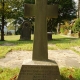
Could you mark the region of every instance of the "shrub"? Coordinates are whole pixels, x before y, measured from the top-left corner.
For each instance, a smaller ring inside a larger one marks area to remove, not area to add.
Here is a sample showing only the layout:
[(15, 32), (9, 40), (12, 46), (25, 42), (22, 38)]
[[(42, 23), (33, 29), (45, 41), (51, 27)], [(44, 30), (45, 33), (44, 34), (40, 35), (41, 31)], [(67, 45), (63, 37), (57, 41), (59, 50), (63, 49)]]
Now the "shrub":
[(78, 32), (80, 31), (80, 18), (76, 20), (75, 23), (72, 28), (73, 32), (77, 33)]
[(68, 27), (67, 29), (66, 25), (62, 25), (60, 29), (60, 32), (63, 34), (67, 35), (68, 31)]
[(65, 27), (64, 29), (65, 25), (62, 25), (60, 28), (60, 32), (63, 33), (64, 33), (65, 29)]

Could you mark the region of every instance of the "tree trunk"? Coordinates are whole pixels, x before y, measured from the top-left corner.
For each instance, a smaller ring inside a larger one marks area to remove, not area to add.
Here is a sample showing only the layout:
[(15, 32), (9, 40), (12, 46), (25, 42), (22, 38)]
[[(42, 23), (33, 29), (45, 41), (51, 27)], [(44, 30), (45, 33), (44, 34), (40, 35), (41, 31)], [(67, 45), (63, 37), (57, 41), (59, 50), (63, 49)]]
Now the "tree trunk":
[(78, 18), (80, 18), (80, 0), (78, 0)]
[(2, 11), (3, 9), (2, 16), (2, 23), (1, 34), (1, 41), (4, 41), (4, 0), (3, 0), (2, 5)]
[(1, 34), (1, 41), (4, 41), (4, 15), (2, 15), (2, 23)]

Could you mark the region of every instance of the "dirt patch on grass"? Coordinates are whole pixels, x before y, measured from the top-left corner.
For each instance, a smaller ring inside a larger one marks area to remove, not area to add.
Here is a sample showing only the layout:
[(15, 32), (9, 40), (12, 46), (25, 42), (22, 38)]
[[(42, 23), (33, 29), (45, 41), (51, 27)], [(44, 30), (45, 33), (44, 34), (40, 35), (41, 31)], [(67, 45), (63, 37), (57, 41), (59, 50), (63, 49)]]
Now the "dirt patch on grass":
[[(76, 67), (80, 68), (80, 56), (73, 51), (71, 50), (49, 50), (48, 53), (48, 57), (49, 59), (54, 61), (55, 60), (59, 66), (60, 67)], [(6, 56), (5, 58), (0, 59), (0, 67), (8, 67), (13, 68), (17, 67), (21, 68), (22, 64), (24, 61), (24, 60), (28, 60), (32, 59), (32, 51), (11, 51), (13, 52), (9, 52)]]
[(80, 46), (75, 46), (77, 47), (73, 47), (71, 48), (77, 51), (80, 52)]

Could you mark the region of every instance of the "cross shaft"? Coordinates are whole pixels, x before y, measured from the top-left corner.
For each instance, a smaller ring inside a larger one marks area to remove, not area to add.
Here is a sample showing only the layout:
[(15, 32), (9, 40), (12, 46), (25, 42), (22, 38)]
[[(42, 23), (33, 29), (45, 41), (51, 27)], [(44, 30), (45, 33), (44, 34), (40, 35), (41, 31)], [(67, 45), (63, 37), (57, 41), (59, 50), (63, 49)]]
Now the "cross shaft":
[(35, 16), (35, 25), (34, 38), (33, 51), (33, 55), (32, 59), (35, 60), (48, 60), (48, 54), (47, 39), (47, 20), (46, 22), (47, 18), (46, 20), (47, 17), (52, 17), (56, 18), (57, 17), (58, 9), (57, 11), (58, 6), (56, 5), (47, 5), (47, 0), (35, 0), (35, 4), (30, 4), (32, 5), (28, 4), (25, 4), (25, 16), (27, 17), (31, 16), (29, 17), (34, 16)]

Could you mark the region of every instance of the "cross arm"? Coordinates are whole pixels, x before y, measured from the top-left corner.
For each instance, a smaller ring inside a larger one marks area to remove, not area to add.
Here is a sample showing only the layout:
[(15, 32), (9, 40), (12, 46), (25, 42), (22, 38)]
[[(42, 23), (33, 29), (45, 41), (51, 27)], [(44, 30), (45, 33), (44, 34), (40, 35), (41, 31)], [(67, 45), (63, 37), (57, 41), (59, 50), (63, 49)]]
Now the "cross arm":
[(27, 17), (35, 16), (35, 4), (24, 4), (24, 16)]
[[(50, 17), (57, 18), (58, 16), (58, 5), (56, 4), (54, 5), (47, 5), (47, 16), (45, 17), (49, 17), (52, 18)], [(35, 16), (35, 6), (37, 5), (33, 4), (25, 4), (24, 7), (24, 16), (27, 17)]]

